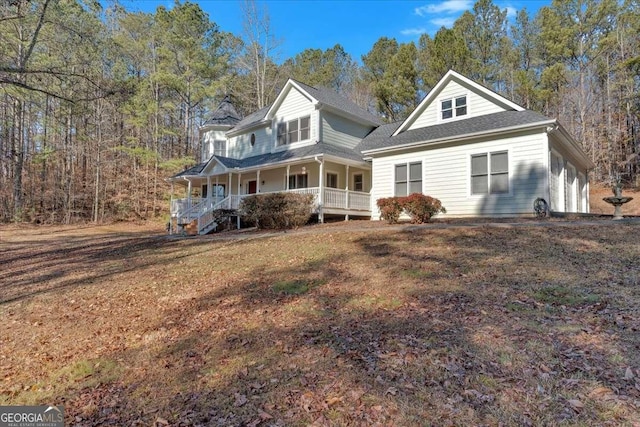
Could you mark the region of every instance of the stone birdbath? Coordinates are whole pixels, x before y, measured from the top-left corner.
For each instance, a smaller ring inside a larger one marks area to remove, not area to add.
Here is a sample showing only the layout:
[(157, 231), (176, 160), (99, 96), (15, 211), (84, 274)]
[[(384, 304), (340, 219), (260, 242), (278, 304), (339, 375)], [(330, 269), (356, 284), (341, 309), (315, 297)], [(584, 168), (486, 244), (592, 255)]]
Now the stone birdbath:
[(613, 220), (618, 220), (623, 219), (621, 206), (626, 203), (632, 200), (632, 197), (623, 197), (621, 193), (622, 193), (622, 184), (618, 181), (613, 187), (614, 196), (607, 197), (603, 198), (604, 201), (614, 206), (615, 207), (614, 211)]

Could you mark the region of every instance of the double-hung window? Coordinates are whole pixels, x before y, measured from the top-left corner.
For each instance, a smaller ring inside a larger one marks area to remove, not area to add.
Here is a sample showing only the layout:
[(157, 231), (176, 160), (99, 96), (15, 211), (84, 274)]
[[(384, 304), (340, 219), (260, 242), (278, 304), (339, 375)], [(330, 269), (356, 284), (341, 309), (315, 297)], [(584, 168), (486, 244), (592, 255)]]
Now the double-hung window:
[(450, 119), (454, 117), (462, 116), (467, 114), (467, 99), (466, 95), (440, 101), (441, 103), (441, 116), (442, 120)]
[(471, 156), (471, 195), (502, 194), (509, 192), (509, 182), (508, 151), (476, 154)]
[(364, 191), (364, 187), (363, 174), (355, 174), (353, 177), (354, 183), (353, 190), (361, 192)]
[(395, 183), (394, 196), (406, 196), (413, 193), (422, 193), (422, 162), (414, 162), (406, 164), (399, 164), (395, 165)]
[(222, 156), (222, 157), (226, 156), (226, 141), (224, 140), (214, 140), (214, 150), (213, 154), (216, 156)]
[(294, 143), (310, 139), (310, 116), (306, 116), (285, 122), (278, 123), (277, 128), (277, 144), (281, 145)]
[(331, 188), (338, 188), (338, 175), (334, 173), (327, 173), (326, 176), (326, 187)]
[(289, 189), (294, 189), (307, 188), (308, 186), (308, 179), (306, 174), (298, 174), (296, 175), (290, 175), (289, 178)]

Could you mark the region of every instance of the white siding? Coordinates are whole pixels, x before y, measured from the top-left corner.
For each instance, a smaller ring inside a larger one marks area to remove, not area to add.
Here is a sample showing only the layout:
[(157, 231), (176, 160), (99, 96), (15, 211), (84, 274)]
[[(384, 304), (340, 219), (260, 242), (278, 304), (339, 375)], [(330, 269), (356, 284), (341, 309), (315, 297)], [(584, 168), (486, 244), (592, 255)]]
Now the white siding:
[(280, 105), (275, 112), (272, 128), (272, 132), (273, 136), (272, 141), (273, 147), (276, 147), (277, 123), (284, 122), (306, 116), (310, 116), (310, 141), (305, 141), (301, 144), (297, 143), (292, 146), (298, 147), (307, 143), (312, 143), (316, 141), (318, 137), (318, 114), (312, 101), (301, 93), (296, 88), (292, 87), (289, 91)]
[(322, 122), (321, 135), (322, 141), (328, 143), (353, 148), (372, 130), (372, 127), (356, 123), (348, 119), (326, 111), (321, 112), (321, 124)]
[(477, 116), (500, 112), (506, 110), (501, 106), (496, 104), (481, 94), (474, 92), (469, 88), (453, 80), (451, 80), (434, 99), (415, 120), (408, 129), (415, 129), (442, 123), (440, 119), (440, 101), (446, 99), (450, 99), (458, 96), (467, 95), (467, 114), (462, 119)]
[[(394, 196), (394, 164), (406, 162), (423, 161), (423, 193), (439, 199), (447, 210), (447, 215), (458, 216), (487, 216), (532, 215), (534, 199), (545, 196), (545, 163), (544, 136), (540, 133), (530, 133), (506, 138), (496, 141), (482, 140), (475, 143), (455, 144), (420, 151), (389, 156), (373, 159), (372, 218), (379, 219), (379, 213), (375, 203), (378, 198)], [(509, 193), (479, 196), (470, 194), (470, 156), (477, 153), (503, 151), (508, 151), (509, 167)]]
[(204, 132), (201, 138), (201, 161), (205, 162), (210, 159), (213, 154), (214, 150), (214, 146), (213, 145), (215, 140), (219, 140), (226, 141), (225, 131), (221, 130), (209, 130)]

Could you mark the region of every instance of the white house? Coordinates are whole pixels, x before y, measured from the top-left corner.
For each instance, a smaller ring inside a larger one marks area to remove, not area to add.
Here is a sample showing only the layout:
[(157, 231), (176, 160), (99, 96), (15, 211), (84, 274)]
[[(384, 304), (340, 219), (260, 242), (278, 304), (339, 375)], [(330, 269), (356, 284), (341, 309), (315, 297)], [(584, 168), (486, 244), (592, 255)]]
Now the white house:
[(376, 199), (419, 192), (441, 199), (448, 216), (509, 216), (532, 215), (534, 199), (541, 198), (548, 202), (551, 212), (588, 212), (588, 170), (594, 166), (578, 144), (557, 121), (526, 109), (453, 71), (449, 71), (405, 121), (381, 126), (379, 119), (349, 100), (326, 88), (317, 88), (292, 80), (287, 82), (272, 105), (241, 119), (228, 98), (223, 101), (210, 120), (201, 127), (202, 155), (203, 162), (170, 178), (172, 184), (186, 187), (186, 198), (171, 200), (172, 223), (180, 225), (193, 224), (198, 233), (207, 233), (216, 226), (211, 212), (220, 208), (236, 209), (241, 199), (249, 194), (286, 191), (315, 194), (315, 209), (320, 222), (328, 215), (379, 217)]
[(380, 125), (379, 119), (349, 100), (326, 88), (316, 88), (290, 79), (280, 92), (273, 104), (241, 119), (227, 97), (201, 130), (203, 162), (168, 179), (172, 184), (183, 185), (187, 188), (186, 198), (171, 200), (171, 215), (174, 225), (196, 224), (198, 233), (207, 233), (216, 226), (211, 212), (219, 208), (236, 209), (241, 199), (249, 194), (288, 191), (314, 194), (316, 202), (314, 208), (321, 222), (326, 215), (356, 216), (371, 217), (371, 202), (370, 198), (371, 166), (355, 148), (364, 138)]
[[(399, 196), (414, 192), (424, 193), (440, 200), (450, 216), (509, 216), (532, 215), (534, 201), (539, 197), (547, 201), (551, 212), (572, 212), (587, 213), (589, 209), (588, 170), (595, 167), (579, 145), (556, 120), (526, 109), (453, 71), (449, 71), (427, 95), (404, 122), (380, 126), (363, 140), (357, 147), (372, 166), (372, 202), (382, 197)], [(372, 204), (372, 218), (379, 218), (379, 214)]]

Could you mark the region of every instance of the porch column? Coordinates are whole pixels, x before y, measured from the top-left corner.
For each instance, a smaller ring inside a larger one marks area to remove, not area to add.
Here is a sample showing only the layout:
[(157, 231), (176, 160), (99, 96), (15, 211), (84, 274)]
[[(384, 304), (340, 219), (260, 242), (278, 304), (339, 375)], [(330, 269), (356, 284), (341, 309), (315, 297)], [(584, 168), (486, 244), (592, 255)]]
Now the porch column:
[[(349, 209), (350, 204), (348, 203), (350, 202), (349, 197), (350, 199), (349, 184), (350, 181), (349, 176), (349, 165), (345, 165), (346, 173), (346, 177), (345, 188), (346, 192), (345, 199), (345, 209)], [(345, 221), (349, 221), (349, 215), (348, 212), (345, 216)]]
[[(212, 194), (215, 198), (215, 203), (217, 203), (218, 202), (217, 197), (218, 199), (218, 194), (217, 194), (219, 186), (219, 178), (217, 174), (216, 176), (215, 189), (212, 193)], [(223, 193), (223, 197), (224, 199), (224, 195)]]
[(212, 193), (211, 176), (209, 176), (211, 175), (207, 176), (207, 193), (205, 196), (208, 200)]
[(260, 193), (260, 183), (261, 185), (260, 176), (260, 170), (257, 171), (256, 184), (256, 193)]
[(187, 199), (188, 203), (187, 204), (189, 210), (191, 207), (191, 201), (192, 195), (191, 197), (192, 189), (192, 184), (190, 180), (186, 180), (188, 181), (187, 192)]
[(319, 163), (319, 208), (318, 219), (320, 223), (324, 222), (323, 206), (324, 180), (324, 158)]
[(290, 165), (287, 165), (286, 170), (286, 176), (285, 185), (286, 191), (289, 191), (289, 183), (290, 169)]
[[(236, 209), (239, 207), (241, 187), (241, 178), (242, 174), (240, 173), (238, 173), (238, 180), (237, 193), (238, 207), (236, 207)], [(237, 229), (241, 228), (240, 227), (240, 216), (238, 213), (237, 218)]]
[(168, 227), (168, 231), (171, 236), (173, 233), (173, 218), (174, 210), (173, 206), (174, 200), (174, 183), (175, 182), (171, 181), (170, 196), (170, 218)]

